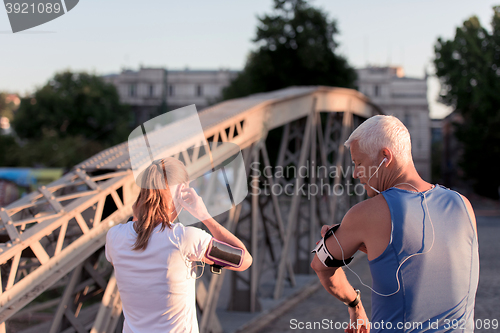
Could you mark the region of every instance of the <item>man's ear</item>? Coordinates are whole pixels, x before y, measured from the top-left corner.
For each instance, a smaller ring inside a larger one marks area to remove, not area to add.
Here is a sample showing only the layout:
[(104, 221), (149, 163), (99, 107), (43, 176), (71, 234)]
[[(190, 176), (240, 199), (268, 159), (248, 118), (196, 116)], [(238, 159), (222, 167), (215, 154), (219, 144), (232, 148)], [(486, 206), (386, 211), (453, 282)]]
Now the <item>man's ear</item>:
[(385, 158), (386, 160), (385, 165), (388, 166), (393, 162), (394, 157), (391, 151), (387, 148), (383, 148), (381, 152), (384, 159)]

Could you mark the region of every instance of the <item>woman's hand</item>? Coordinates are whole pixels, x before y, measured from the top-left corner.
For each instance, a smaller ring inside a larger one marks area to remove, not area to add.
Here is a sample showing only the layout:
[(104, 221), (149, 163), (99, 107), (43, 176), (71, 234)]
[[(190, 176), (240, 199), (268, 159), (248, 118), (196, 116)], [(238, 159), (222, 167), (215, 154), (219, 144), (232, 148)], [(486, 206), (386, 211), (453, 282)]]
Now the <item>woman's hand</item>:
[(185, 209), (192, 215), (199, 220), (202, 221), (209, 219), (211, 217), (201, 197), (197, 194), (195, 190), (191, 188), (186, 188), (184, 184), (178, 186), (177, 190), (180, 204)]

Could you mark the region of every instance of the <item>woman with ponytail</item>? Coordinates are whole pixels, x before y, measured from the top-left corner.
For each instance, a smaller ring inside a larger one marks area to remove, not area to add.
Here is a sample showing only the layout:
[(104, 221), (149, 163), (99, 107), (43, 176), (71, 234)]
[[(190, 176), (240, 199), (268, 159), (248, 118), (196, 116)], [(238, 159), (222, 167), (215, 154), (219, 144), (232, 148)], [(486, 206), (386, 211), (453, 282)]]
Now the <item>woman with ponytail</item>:
[[(202, 200), (193, 189), (188, 187), (188, 174), (183, 163), (173, 158), (164, 158), (153, 162), (143, 173), (140, 193), (133, 207), (134, 216), (132, 221), (115, 226), (109, 230), (106, 239), (106, 258), (113, 264), (125, 318), (123, 333), (198, 332), (195, 299), (196, 261), (213, 264), (205, 255), (213, 238), (243, 250), (244, 254), (239, 268), (227, 267), (229, 269), (241, 271), (245, 270), (252, 264), (252, 258), (242, 242), (210, 216)], [(186, 210), (205, 225), (212, 235), (198, 228), (191, 226), (186, 227), (175, 221), (180, 211), (179, 207)]]

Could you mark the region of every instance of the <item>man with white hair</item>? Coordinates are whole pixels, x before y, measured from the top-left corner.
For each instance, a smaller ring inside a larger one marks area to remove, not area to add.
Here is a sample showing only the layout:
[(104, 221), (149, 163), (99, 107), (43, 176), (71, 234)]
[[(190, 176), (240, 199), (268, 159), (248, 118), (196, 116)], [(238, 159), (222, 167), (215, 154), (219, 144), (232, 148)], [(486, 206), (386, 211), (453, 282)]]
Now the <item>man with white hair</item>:
[[(347, 305), (352, 325), (346, 332), (422, 332), (426, 331), (443, 332), (473, 332), (475, 299), (479, 274), (479, 258), (475, 216), (471, 205), (465, 197), (456, 192), (438, 185), (432, 185), (421, 178), (415, 168), (412, 160), (410, 134), (404, 125), (396, 117), (379, 115), (368, 119), (353, 132), (345, 144), (350, 150), (354, 166), (354, 177), (360, 180), (370, 198), (355, 205), (345, 215), (340, 226), (323, 226), (321, 233), (322, 238), (315, 249), (316, 254), (311, 264), (325, 289)], [(360, 291), (353, 289), (340, 266), (344, 266), (359, 249), (366, 253), (373, 281), (372, 289), (372, 318), (369, 323), (360, 299)]]

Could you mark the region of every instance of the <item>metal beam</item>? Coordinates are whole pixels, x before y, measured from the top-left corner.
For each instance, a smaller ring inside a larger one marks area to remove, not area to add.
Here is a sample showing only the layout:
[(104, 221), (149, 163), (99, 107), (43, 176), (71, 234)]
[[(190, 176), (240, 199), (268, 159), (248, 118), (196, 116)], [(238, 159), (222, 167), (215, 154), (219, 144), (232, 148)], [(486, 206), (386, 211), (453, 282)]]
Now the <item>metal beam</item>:
[[(295, 223), (297, 218), (297, 214), (300, 203), (301, 196), (299, 192), (299, 189), (302, 185), (304, 179), (299, 175), (296, 180), (295, 193), (293, 197), (288, 218), (287, 232), (284, 245), (282, 251), (274, 293), (274, 298), (276, 299), (280, 298), (282, 293), (285, 273), (286, 263), (288, 259), (292, 236), (294, 231)], [(309, 114), (307, 120), (303, 143), (302, 144), (299, 161), (299, 170), (304, 167), (308, 150), (309, 152), (310, 135), (312, 120), (315, 114), (315, 107), (316, 99), (314, 99), (312, 110)]]
[[(347, 139), (351, 131), (352, 123), (352, 113), (348, 111), (345, 111), (343, 117), (342, 125), (342, 129), (338, 145), (335, 165), (337, 170), (342, 170), (344, 166), (345, 152), (345, 148), (344, 143)], [(338, 223), (337, 218), (337, 208), (339, 200), (339, 196), (333, 194), (331, 203), (332, 209), (334, 213), (331, 218), (331, 224)], [(335, 179), (333, 188), (341, 182), (342, 178), (342, 171)]]

